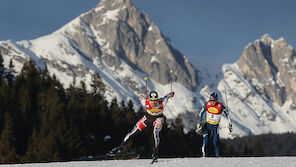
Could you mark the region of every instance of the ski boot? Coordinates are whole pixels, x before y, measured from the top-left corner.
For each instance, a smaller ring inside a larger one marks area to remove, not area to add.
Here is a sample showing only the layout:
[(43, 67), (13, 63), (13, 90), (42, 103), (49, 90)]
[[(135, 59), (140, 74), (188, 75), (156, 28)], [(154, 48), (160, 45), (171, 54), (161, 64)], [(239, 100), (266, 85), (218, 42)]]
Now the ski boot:
[(108, 153), (106, 154), (109, 155), (116, 154), (122, 152), (122, 151), (124, 148), (126, 143), (123, 141), (120, 145), (120, 146), (114, 148)]
[(153, 148), (152, 160), (151, 164), (158, 161), (158, 148)]

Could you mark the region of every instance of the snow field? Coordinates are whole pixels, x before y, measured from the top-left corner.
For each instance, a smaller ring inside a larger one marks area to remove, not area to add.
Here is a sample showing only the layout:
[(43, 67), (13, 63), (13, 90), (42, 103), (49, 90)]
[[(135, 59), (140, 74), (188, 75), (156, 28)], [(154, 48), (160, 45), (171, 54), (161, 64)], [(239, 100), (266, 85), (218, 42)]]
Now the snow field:
[(238, 158), (183, 158), (163, 159), (159, 159), (159, 162), (153, 163), (155, 164), (150, 164), (151, 160), (149, 159), (122, 160), (117, 160), (95, 161), (82, 161), (64, 162), (42, 163), (23, 164), (5, 165), (0, 165), (2, 167), (296, 167), (296, 157), (242, 157)]

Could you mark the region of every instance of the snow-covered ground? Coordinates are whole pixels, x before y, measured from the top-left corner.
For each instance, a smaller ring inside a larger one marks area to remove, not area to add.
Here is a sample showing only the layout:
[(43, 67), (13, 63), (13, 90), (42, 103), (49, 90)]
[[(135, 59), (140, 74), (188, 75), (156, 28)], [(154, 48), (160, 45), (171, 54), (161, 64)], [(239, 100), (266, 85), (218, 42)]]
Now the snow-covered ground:
[(65, 162), (46, 163), (24, 164), (4, 165), (0, 165), (2, 167), (6, 166), (11, 167), (152, 167), (150, 166), (159, 167), (203, 167), (296, 167), (296, 157), (246, 157), (242, 158), (185, 158), (163, 159), (159, 159), (159, 162), (150, 165), (151, 159), (122, 160), (118, 160), (96, 161), (87, 161)]

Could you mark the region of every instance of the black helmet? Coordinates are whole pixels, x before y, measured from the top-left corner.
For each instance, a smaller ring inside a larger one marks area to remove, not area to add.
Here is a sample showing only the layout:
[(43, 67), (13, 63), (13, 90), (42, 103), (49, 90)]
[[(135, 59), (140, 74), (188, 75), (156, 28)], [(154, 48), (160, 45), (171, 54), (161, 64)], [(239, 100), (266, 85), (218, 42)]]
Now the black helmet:
[(214, 99), (212, 100), (218, 100), (218, 94), (214, 92), (213, 91), (210, 95), (210, 100)]
[(152, 100), (158, 100), (158, 93), (155, 91), (151, 91), (149, 95), (149, 99)]

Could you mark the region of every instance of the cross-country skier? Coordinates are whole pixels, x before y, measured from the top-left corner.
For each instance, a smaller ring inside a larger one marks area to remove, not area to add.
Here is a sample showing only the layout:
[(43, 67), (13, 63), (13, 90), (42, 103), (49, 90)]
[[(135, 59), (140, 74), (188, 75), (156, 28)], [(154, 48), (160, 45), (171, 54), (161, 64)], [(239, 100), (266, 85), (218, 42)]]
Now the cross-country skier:
[[(220, 102), (218, 102), (218, 97), (217, 93), (212, 93), (210, 94), (210, 98), (209, 100), (204, 106), (201, 111), (200, 111), (198, 120), (197, 129), (199, 132), (203, 132), (203, 136), (202, 157), (208, 156), (207, 155), (207, 148), (209, 137), (210, 132), (214, 133), (213, 134), (213, 144), (215, 152), (216, 157), (220, 157), (220, 152), (218, 144), (219, 139), (218, 128), (221, 118), (223, 112), (226, 116), (227, 116), (229, 124), (229, 131), (232, 132), (232, 125), (230, 116), (228, 111), (224, 105)], [(202, 121), (202, 117), (205, 112), (206, 110), (206, 120), (205, 125)]]
[(149, 95), (149, 98), (145, 98), (144, 96), (140, 96), (140, 99), (143, 106), (145, 106), (147, 113), (137, 122), (132, 131), (127, 134), (124, 139), (120, 146), (113, 149), (110, 153), (112, 154), (120, 152), (124, 147), (129, 139), (136, 134), (140, 132), (148, 126), (153, 126), (154, 147), (152, 156), (153, 160), (158, 158), (158, 151), (160, 142), (160, 138), (159, 134), (162, 128), (164, 123), (164, 119), (163, 114), (164, 108), (167, 103), (169, 98), (174, 97), (174, 92), (169, 93), (165, 96), (162, 98), (158, 98), (158, 93), (155, 91), (151, 91)]

